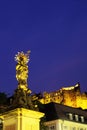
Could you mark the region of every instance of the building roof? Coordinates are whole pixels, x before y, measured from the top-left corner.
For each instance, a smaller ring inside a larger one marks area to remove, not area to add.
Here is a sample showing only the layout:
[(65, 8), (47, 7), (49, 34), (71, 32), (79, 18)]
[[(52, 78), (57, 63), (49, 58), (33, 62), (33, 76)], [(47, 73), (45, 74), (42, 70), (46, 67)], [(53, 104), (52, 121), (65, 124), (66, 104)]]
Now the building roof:
[[(74, 108), (60, 104), (56, 103), (51, 102), (53, 103), (45, 104), (45, 108), (44, 111), (46, 116), (46, 120), (49, 121), (58, 119), (69, 120), (70, 120), (69, 115), (70, 114), (72, 114), (73, 118), (72, 122), (73, 121), (75, 121), (75, 115), (78, 115), (78, 119), (79, 118), (83, 117), (84, 118), (84, 122), (82, 123), (87, 123), (87, 111), (85, 110), (80, 109), (82, 108)], [(81, 118), (80, 120), (77, 121), (81, 122)]]

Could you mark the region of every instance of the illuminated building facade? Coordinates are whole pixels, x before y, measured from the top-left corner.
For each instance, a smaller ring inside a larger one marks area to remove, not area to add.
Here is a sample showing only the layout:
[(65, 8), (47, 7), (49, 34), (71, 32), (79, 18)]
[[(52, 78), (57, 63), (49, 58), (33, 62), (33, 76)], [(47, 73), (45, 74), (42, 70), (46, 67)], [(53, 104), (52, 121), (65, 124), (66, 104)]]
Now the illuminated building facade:
[(80, 89), (80, 85), (78, 84), (74, 85), (76, 86), (64, 87), (56, 91), (48, 93), (49, 92), (44, 92), (43, 95), (44, 96), (40, 99), (39, 100), (41, 103), (46, 104), (52, 102), (58, 103), (69, 106), (76, 108), (78, 108), (87, 109), (87, 93), (81, 93)]
[(60, 104), (56, 103), (48, 103), (50, 104), (45, 104), (45, 111), (44, 111), (46, 116), (46, 120), (47, 120), (45, 123), (45, 124), (48, 128), (48, 130), (87, 130), (87, 111), (81, 110), (83, 109), (74, 108)]

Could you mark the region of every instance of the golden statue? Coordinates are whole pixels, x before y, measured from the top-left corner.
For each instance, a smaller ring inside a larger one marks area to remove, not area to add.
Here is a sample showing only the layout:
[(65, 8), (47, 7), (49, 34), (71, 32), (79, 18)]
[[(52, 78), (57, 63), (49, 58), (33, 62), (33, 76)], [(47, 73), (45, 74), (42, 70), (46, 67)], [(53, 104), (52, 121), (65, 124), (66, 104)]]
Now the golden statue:
[(30, 59), (29, 60), (30, 51), (28, 51), (25, 55), (24, 52), (18, 52), (17, 56), (16, 54), (15, 57), (15, 61), (17, 62), (16, 69), (16, 78), (18, 82), (18, 88), (23, 88), (24, 90), (28, 90), (27, 85), (28, 87), (27, 83), (28, 75), (28, 65), (27, 65)]
[(28, 71), (29, 73), (28, 69), (28, 65), (27, 65), (30, 59), (29, 60), (30, 52), (29, 50), (26, 54), (23, 52), (18, 52), (17, 56), (16, 54), (15, 57), (15, 61), (17, 62), (16, 67), (16, 78), (18, 82), (18, 87), (15, 91), (13, 96), (13, 100), (11, 106), (12, 110), (14, 108), (21, 108), (21, 107), (33, 110), (38, 110), (38, 105), (37, 107), (33, 101), (31, 93), (31, 91), (28, 87), (27, 78), (28, 80)]

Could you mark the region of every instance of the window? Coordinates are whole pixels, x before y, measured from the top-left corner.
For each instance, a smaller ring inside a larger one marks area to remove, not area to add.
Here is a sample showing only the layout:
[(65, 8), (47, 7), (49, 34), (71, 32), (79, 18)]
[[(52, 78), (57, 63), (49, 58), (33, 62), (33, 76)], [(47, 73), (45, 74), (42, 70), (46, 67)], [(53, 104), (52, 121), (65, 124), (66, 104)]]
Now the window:
[(79, 121), (79, 119), (78, 115), (75, 115), (75, 120), (78, 121)]
[(63, 126), (63, 129), (66, 130), (67, 130), (67, 126)]
[(76, 130), (76, 127), (72, 127), (71, 130)]
[(49, 128), (49, 130), (56, 130), (56, 129), (55, 125), (50, 125)]
[(79, 117), (81, 118), (81, 122), (84, 122), (84, 117), (83, 116)]
[(72, 120), (73, 120), (73, 116), (72, 113), (69, 113), (69, 119)]

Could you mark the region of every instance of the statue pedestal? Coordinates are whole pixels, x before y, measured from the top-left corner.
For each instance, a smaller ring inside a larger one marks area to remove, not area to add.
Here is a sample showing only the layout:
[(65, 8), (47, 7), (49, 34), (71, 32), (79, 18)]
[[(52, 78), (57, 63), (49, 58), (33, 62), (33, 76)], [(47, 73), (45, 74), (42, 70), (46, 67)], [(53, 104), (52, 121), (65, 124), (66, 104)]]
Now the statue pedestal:
[(16, 108), (16, 109), (9, 111), (6, 112), (2, 115), (1, 115), (3, 118), (3, 130), (40, 130), (39, 121), (40, 123), (40, 118), (44, 116), (44, 113), (39, 112), (23, 108)]

